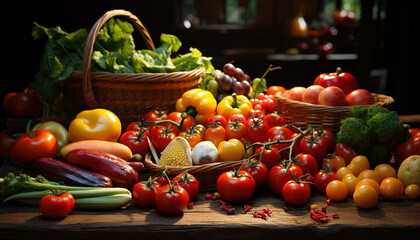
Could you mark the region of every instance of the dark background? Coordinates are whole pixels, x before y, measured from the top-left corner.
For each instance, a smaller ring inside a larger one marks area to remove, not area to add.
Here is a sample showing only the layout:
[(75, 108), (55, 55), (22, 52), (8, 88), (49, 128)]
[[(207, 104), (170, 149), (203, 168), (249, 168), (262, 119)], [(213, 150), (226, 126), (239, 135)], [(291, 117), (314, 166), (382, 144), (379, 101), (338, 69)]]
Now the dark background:
[[(122, 9), (130, 11), (140, 19), (146, 27), (157, 46), (161, 32), (177, 35), (183, 43), (180, 53), (186, 53), (189, 47), (196, 47), (206, 56), (211, 56), (215, 67), (220, 69), (224, 63), (232, 60), (253, 78), (261, 76), (269, 65), (282, 66), (282, 70), (272, 72), (268, 77), (268, 85), (281, 85), (287, 88), (299, 85), (310, 86), (319, 73), (332, 72), (340, 65), (345, 71), (354, 74), (362, 88), (366, 88), (372, 92), (387, 94), (395, 99), (394, 109), (400, 114), (420, 114), (418, 95), (419, 77), (417, 72), (418, 64), (418, 39), (414, 35), (418, 33), (418, 10), (414, 5), (414, 1), (381, 1), (386, 18), (373, 20), (372, 7), (375, 1), (362, 0), (362, 19), (348, 28), (339, 29), (339, 33), (351, 30), (356, 37), (351, 43), (346, 40), (334, 40), (337, 47), (335, 53), (348, 53), (357, 54), (357, 59), (345, 58), (340, 60), (322, 59), (313, 59), (299, 60), (284, 54), (279, 58), (269, 58), (295, 46), (294, 41), (302, 40), (288, 37), (287, 33), (290, 20), (299, 8), (298, 3), (306, 9), (305, 19), (316, 18), (322, 10), (322, 1), (301, 1), (271, 0), (259, 1), (259, 9), (264, 12), (264, 18), (254, 25), (246, 28), (208, 28), (186, 29), (181, 26), (180, 17), (182, 13), (180, 6), (183, 2), (179, 0), (128, 1), (124, 0), (116, 1), (51, 1), (8, 1), (3, 7), (1, 18), (2, 28), (1, 32), (3, 55), (3, 83), (1, 89), (2, 96), (9, 91), (21, 91), (31, 82), (39, 68), (39, 62), (45, 43), (32, 39), (31, 32), (33, 21), (47, 27), (61, 26), (64, 31), (71, 32), (81, 28), (90, 29), (93, 25), (107, 10)], [(211, 12), (221, 0), (216, 1), (201, 1), (208, 4), (201, 5), (201, 10)], [(379, 70), (386, 73), (384, 78), (378, 78), (371, 75), (372, 70)], [(138, 48), (145, 48), (141, 38), (135, 39)]]

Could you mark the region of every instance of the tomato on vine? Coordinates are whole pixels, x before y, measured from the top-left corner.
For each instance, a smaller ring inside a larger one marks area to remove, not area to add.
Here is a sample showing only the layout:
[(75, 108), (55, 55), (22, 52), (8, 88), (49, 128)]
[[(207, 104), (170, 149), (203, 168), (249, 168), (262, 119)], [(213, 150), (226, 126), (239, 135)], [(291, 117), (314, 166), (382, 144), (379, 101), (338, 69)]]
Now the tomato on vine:
[(175, 215), (173, 214), (178, 214), (184, 211), (188, 204), (189, 200), (189, 196), (187, 191), (183, 188), (181, 186), (169, 184), (169, 185), (162, 187), (156, 196), (155, 203), (158, 210), (166, 214)]
[(155, 186), (157, 186), (151, 177), (146, 181), (143, 181), (135, 184), (132, 191), (133, 198), (137, 205), (144, 207), (149, 207), (155, 205), (155, 202), (156, 194), (158, 190)]
[(153, 127), (152, 128), (150, 132), (151, 141), (156, 150), (159, 152), (163, 151), (166, 147), (172, 140), (176, 138), (177, 135), (175, 133), (174, 134), (170, 128), (166, 128), (162, 126), (157, 125)]
[(276, 112), (272, 112), (265, 115), (263, 119), (268, 124), (270, 128), (273, 127), (277, 126), (281, 126), (285, 124), (286, 124), (286, 120), (282, 117), (275, 111)]
[(253, 178), (255, 182), (255, 186), (257, 187), (262, 185), (266, 182), (268, 175), (268, 169), (266, 165), (261, 161), (259, 161), (254, 158), (252, 158), (247, 160), (241, 168), (241, 170), (248, 171), (246, 172), (250, 173)]
[(326, 193), (326, 188), (329, 182), (333, 181), (334, 180), (339, 180), (339, 179), (336, 174), (336, 173), (329, 169), (324, 169), (317, 172), (314, 177), (314, 185), (316, 190), (321, 193)]
[(199, 183), (195, 177), (187, 172), (181, 173), (179, 174), (172, 179), (172, 181), (173, 183), (178, 185), (185, 189), (188, 193), (189, 197), (190, 200), (194, 198), (197, 194), (199, 190)]
[(221, 174), (218, 178), (216, 183), (216, 187), (221, 199), (227, 202), (232, 203), (241, 203), (246, 202), (251, 199), (254, 193), (255, 189), (255, 182), (251, 174), (245, 171), (239, 169), (235, 169), (237, 170), (228, 171)]
[(282, 195), (286, 202), (287, 203), (294, 206), (301, 206), (308, 202), (310, 198), (311, 192), (309, 185), (305, 183), (299, 179), (293, 179), (288, 181), (284, 184), (284, 185), (282, 189)]
[(143, 132), (136, 130), (130, 130), (125, 132), (120, 136), (119, 142), (129, 147), (133, 154), (139, 154), (143, 156), (150, 151), (149, 141), (147, 139), (147, 134)]
[(261, 119), (259, 118), (249, 118), (246, 123), (245, 128), (245, 138), (252, 142), (265, 142), (267, 138), (267, 133), (269, 129), (269, 128), (268, 124)]
[(310, 154), (299, 154), (294, 158), (300, 163), (299, 165), (301, 168), (304, 174), (307, 173), (308, 173), (312, 176), (316, 176), (315, 175), (319, 170), (318, 163), (316, 159)]
[(261, 162), (265, 164), (269, 170), (272, 167), (277, 164), (281, 161), (278, 155), (278, 151), (279, 152), (277, 148), (270, 146), (265, 146), (267, 147), (261, 146), (255, 150), (255, 154), (261, 154)]
[(293, 180), (293, 175), (296, 179), (303, 175), (303, 171), (300, 167), (293, 163), (284, 162), (274, 166), (270, 169), (267, 182), (270, 189), (273, 193), (277, 195), (282, 196), (282, 191), (283, 187), (287, 181), (292, 180)]

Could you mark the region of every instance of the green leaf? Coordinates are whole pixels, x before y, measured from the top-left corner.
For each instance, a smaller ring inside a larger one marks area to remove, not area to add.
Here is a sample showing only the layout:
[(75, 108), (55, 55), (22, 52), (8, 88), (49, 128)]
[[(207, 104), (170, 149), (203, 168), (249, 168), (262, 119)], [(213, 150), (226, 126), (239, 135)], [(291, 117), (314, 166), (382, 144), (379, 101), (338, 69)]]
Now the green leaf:
[(181, 41), (176, 36), (168, 34), (164, 34), (162, 33), (160, 37), (160, 41), (162, 45), (166, 45), (170, 48), (173, 53), (178, 52), (179, 49), (182, 45)]

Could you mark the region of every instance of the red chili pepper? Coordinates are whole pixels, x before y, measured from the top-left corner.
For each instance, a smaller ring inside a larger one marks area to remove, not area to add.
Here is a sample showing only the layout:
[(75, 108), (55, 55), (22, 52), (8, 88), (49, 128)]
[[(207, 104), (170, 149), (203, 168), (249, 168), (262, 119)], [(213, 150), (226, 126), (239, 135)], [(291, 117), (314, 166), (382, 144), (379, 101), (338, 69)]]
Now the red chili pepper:
[(193, 209), (195, 205), (195, 203), (194, 202), (190, 202), (187, 207), (189, 209)]
[(212, 199), (213, 195), (210, 193), (206, 193), (205, 195), (205, 199)]
[(258, 217), (259, 218), (265, 219), (266, 220), (267, 218), (267, 214), (262, 211), (254, 211), (253, 216), (254, 218)]
[(272, 212), (269, 208), (264, 208), (263, 211), (265, 213), (269, 216), (273, 213)]
[(329, 197), (326, 201), (327, 205), (330, 205), (331, 201), (331, 199)]
[(326, 213), (328, 205), (326, 205), (322, 207), (322, 212)]
[(339, 216), (339, 214), (337, 213), (333, 213), (332, 216), (334, 218), (338, 218)]
[(247, 203), (244, 207), (244, 210), (241, 212), (244, 214), (251, 210), (253, 207), (248, 204)]
[(288, 212), (287, 211), (289, 210), (288, 207), (285, 206), (283, 207), (284, 211)]
[(328, 215), (324, 212), (318, 209), (314, 209), (310, 211), (310, 216), (311, 218), (320, 222), (328, 222), (329, 220), (329, 219)]

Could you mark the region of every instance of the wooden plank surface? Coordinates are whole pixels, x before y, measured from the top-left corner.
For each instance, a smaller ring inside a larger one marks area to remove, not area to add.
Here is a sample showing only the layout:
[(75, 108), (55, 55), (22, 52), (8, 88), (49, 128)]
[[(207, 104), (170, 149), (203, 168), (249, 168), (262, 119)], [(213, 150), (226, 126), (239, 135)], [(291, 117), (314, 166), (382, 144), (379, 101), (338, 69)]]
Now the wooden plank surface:
[[(74, 211), (65, 218), (58, 220), (50, 220), (42, 216), (37, 208), (14, 203), (7, 203), (0, 206), (0, 227), (1, 239), (53, 239), (90, 239), (94, 238), (109, 239), (123, 238), (150, 239), (156, 238), (183, 239), (235, 239), (261, 239), (272, 236), (279, 236), (279, 239), (297, 239), (310, 237), (310, 239), (398, 239), (420, 234), (420, 201), (402, 199), (395, 201), (380, 200), (375, 208), (369, 209), (358, 209), (350, 198), (338, 203), (333, 202), (326, 211), (330, 217), (332, 213), (339, 213), (339, 218), (335, 219), (331, 218), (328, 223), (320, 223), (313, 220), (309, 217), (310, 204), (316, 204), (320, 207), (325, 205), (326, 196), (314, 193), (308, 205), (301, 207), (292, 207), (287, 205), (282, 198), (272, 195), (265, 187), (256, 192), (252, 200), (255, 211), (269, 207), (274, 213), (266, 220), (252, 217), (252, 210), (246, 214), (240, 213), (244, 207), (240, 204), (236, 205), (236, 215), (228, 215), (221, 210), (217, 200), (204, 200), (204, 193), (200, 193), (194, 200), (195, 204), (194, 209), (186, 209), (183, 214), (168, 216), (161, 213), (155, 208), (141, 208), (133, 203), (124, 209), (105, 211)], [(288, 211), (283, 210), (285, 206), (289, 207)]]

